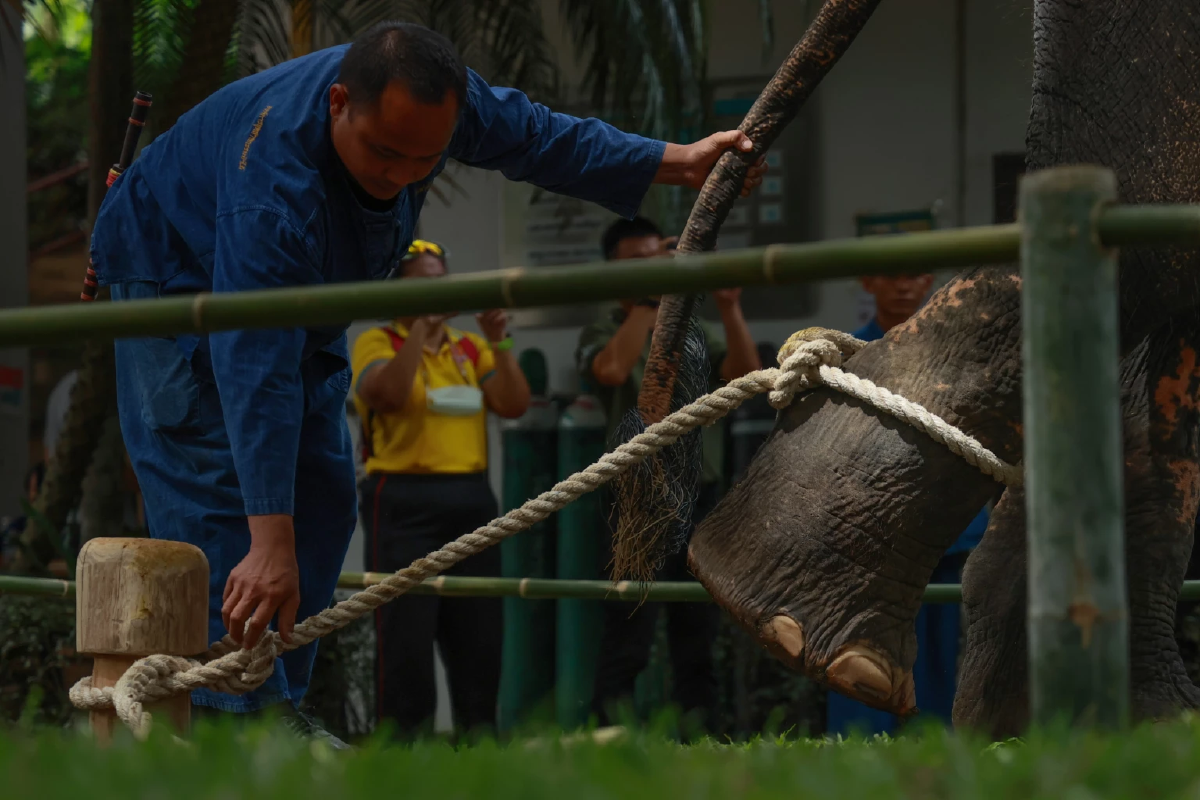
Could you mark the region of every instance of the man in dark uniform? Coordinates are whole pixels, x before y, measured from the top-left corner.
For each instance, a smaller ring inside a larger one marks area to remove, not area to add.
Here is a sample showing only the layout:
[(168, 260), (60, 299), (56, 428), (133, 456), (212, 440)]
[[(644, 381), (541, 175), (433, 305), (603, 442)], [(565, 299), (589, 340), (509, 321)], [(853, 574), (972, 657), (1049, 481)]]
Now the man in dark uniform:
[[(153, 142), (107, 193), (94, 228), (90, 252), (101, 285), (109, 285), (114, 302), (187, 293), (233, 291), (384, 278), (407, 250), (428, 188), (450, 158), (604, 206), (626, 217), (633, 216), (652, 182), (699, 187), (723, 150), (751, 144), (734, 130), (683, 147), (624, 133), (600, 121), (557, 114), (510, 89), (492, 88), (464, 65), (448, 40), (418, 25), (384, 22), (352, 44), (322, 50), (228, 85), (182, 116), (172, 128)], [(356, 519), (353, 458), (343, 409), (350, 377), (345, 325), (283, 328), (118, 340), (115, 350), (121, 429), (145, 499), (150, 536), (195, 543), (210, 563), (210, 638), (228, 633), (250, 648), (272, 622), (286, 642), (295, 623), (328, 607)], [(316, 643), (283, 654), (266, 684), (242, 696), (196, 690), (193, 704), (243, 714), (281, 703), (286, 711), (299, 705), (309, 681)], [(761, 165), (749, 173), (744, 192), (761, 181)]]

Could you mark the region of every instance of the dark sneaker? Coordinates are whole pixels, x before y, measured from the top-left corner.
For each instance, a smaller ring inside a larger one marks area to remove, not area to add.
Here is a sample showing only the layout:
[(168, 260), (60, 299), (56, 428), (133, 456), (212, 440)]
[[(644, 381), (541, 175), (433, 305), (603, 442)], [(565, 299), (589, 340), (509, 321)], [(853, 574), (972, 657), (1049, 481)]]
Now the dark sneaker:
[(280, 719), (283, 726), (301, 738), (323, 742), (334, 749), (343, 750), (351, 750), (351, 746), (323, 728), (313, 719), (308, 715), (301, 711), (293, 709), (287, 709)]

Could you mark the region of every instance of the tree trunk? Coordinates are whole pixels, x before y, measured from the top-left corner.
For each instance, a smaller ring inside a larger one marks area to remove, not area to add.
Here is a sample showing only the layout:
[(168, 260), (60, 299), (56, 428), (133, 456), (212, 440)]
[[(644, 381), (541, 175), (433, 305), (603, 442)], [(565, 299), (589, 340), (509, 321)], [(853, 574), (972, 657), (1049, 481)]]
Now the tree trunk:
[(92, 47), (89, 71), (90, 123), (88, 147), (89, 158), (88, 185), (88, 211), (89, 227), (94, 220), (106, 190), (106, 180), (109, 169), (119, 158), (125, 134), (129, 107), (134, 93), (132, 52), (135, 0), (94, 0), (92, 11)]
[(46, 565), (56, 555), (56, 547), (47, 537), (46, 533), (61, 537), (70, 512), (79, 506), (83, 480), (94, 454), (115, 395), (113, 350), (112, 341), (89, 341), (83, 347), (78, 377), (71, 390), (69, 408), (53, 454), (47, 465), (45, 477), (35, 506), (47, 519), (53, 530), (46, 532), (31, 521), (22, 535), (22, 555), (15, 566), (18, 572), (28, 571), (36, 564)]
[(81, 483), (81, 494), (79, 506), (80, 546), (93, 538), (126, 536), (124, 495), (125, 451), (114, 397), (108, 409), (108, 413), (101, 424), (101, 433), (92, 458)]
[[(48, 465), (36, 506), (54, 528), (50, 533), (31, 523), (22, 536), (22, 556), (18, 558), (17, 571), (29, 570), (35, 563), (46, 564), (56, 555), (56, 548), (46, 534), (62, 537), (69, 513), (79, 506), (83, 479), (91, 462), (110, 409), (115, 406), (114, 359), (112, 342), (88, 339), (82, 346), (79, 373), (71, 392), (67, 417)], [(91, 227), (106, 191), (108, 170), (120, 157), (133, 90), (132, 47), (134, 19), (134, 0), (95, 0), (92, 10), (92, 51), (89, 73), (90, 108), (88, 214)]]
[(182, 68), (167, 97), (163, 98), (163, 114), (156, 122), (155, 131), (160, 133), (170, 128), (180, 116), (224, 85), (226, 61), (238, 12), (239, 0), (201, 0), (194, 12), (190, 36), (185, 51)]

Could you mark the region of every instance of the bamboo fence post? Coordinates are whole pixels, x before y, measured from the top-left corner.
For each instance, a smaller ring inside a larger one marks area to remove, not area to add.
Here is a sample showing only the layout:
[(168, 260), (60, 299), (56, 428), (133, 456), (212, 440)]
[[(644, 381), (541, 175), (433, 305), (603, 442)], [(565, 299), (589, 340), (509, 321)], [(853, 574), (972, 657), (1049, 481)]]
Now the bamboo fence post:
[(1129, 715), (1128, 619), (1124, 560), (1122, 447), (1118, 376), (1117, 254), (1102, 247), (1096, 223), (1103, 206), (1116, 200), (1116, 179), (1110, 170), (1087, 166), (1072, 166), (1033, 173), (1022, 181), (1020, 192), (1025, 457), (1029, 559), (1028, 608), (1031, 712), (1034, 723), (1041, 725), (1064, 720), (1074, 725), (1127, 726)]
[[(133, 538), (96, 538), (84, 544), (77, 561), (76, 596), (77, 652), (94, 658), (92, 684), (94, 688), (112, 687), (136, 659), (155, 654), (194, 656), (206, 651), (208, 644), (209, 565), (201, 550), (190, 544), (161, 540)], [(185, 735), (190, 726), (190, 694), (180, 694), (145, 707), (158, 718), (166, 718), (178, 733)], [(113, 709), (89, 712), (92, 732), (103, 745), (111, 742), (114, 726), (120, 724)]]

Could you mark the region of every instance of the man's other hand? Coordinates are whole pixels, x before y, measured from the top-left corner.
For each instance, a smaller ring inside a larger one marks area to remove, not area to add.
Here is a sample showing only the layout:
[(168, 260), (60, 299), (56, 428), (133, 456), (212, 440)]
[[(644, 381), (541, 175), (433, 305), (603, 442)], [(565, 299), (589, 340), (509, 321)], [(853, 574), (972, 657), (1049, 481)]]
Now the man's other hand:
[[(655, 177), (655, 183), (686, 186), (698, 190), (702, 187), (709, 174), (722, 154), (733, 146), (745, 152), (753, 148), (751, 140), (740, 131), (732, 130), (715, 133), (697, 142), (687, 145), (667, 144), (660, 167)], [(743, 198), (748, 196), (752, 190), (760, 184), (767, 168), (761, 155), (748, 170), (740, 194)]]
[(300, 599), (298, 569), (295, 552), (293, 520), (288, 514), (248, 516), (251, 538), (249, 554), (231, 571), (224, 590), (222, 613), (223, 621), (233, 640), (247, 649), (253, 648), (274, 616), (278, 613), (278, 630), (283, 640), (289, 644)]

